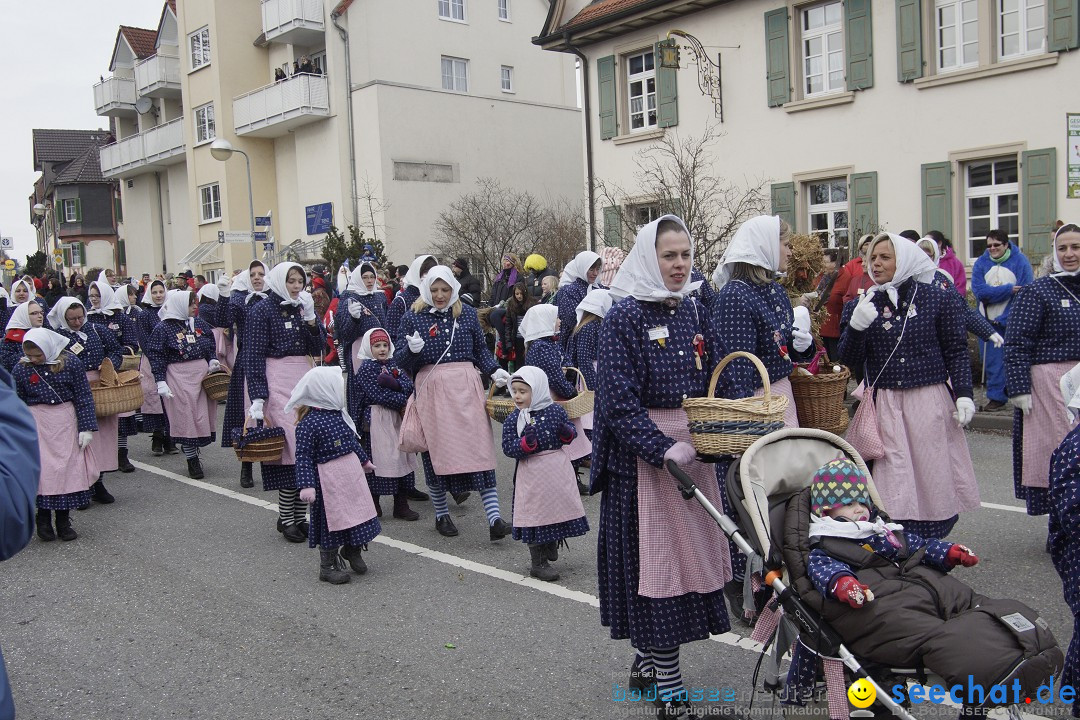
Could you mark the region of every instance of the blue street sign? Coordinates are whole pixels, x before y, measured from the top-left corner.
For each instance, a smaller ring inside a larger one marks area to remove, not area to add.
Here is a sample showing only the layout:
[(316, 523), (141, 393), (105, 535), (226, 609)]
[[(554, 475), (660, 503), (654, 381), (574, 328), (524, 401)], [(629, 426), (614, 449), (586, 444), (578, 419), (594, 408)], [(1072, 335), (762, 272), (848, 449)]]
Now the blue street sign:
[(255, 225), (261, 227), (267, 227), (271, 226), (271, 216), (256, 216), (255, 221)]
[(305, 207), (305, 215), (308, 235), (322, 234), (328, 232), (333, 222), (333, 207), (331, 202), (328, 202)]
[(265, 242), (268, 238), (268, 233), (265, 231), (254, 231), (254, 240), (259, 241), (263, 241)]
[(263, 248), (265, 252), (272, 252), (274, 249), (274, 242), (263, 242)]

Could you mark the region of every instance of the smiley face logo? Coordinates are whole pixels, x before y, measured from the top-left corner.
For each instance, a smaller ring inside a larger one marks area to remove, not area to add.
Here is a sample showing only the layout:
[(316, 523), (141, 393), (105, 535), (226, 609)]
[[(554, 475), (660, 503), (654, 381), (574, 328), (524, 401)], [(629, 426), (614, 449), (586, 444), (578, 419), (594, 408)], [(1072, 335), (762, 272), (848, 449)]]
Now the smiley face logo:
[(854, 707), (862, 709), (867, 708), (874, 703), (876, 696), (876, 690), (870, 682), (864, 679), (860, 678), (853, 683), (848, 689), (847, 693), (849, 701)]

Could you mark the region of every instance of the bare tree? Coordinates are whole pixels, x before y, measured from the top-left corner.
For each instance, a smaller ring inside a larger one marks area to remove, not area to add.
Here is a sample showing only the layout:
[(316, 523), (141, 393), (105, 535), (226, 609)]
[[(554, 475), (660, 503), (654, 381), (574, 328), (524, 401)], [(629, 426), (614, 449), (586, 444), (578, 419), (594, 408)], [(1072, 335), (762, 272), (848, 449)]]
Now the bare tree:
[(377, 191), (377, 186), (372, 183), (369, 176), (365, 173), (363, 184), (357, 196), (361, 206), (361, 214), (367, 217), (357, 219), (357, 227), (363, 231), (368, 231), (370, 238), (380, 240), (379, 231), (387, 229), (384, 221), (386, 212), (392, 206), (380, 197)]
[(526, 253), (538, 253), (546, 259), (549, 268), (556, 271), (560, 269), (580, 251), (588, 247), (586, 208), (583, 201), (575, 203), (561, 198), (552, 204), (544, 207), (541, 222), (537, 227)]

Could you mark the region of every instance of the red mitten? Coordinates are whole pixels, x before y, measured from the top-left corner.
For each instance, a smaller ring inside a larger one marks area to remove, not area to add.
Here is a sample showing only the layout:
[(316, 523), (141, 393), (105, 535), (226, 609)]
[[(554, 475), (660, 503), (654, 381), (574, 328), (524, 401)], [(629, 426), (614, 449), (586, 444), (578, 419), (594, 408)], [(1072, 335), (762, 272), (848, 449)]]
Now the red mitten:
[(966, 567), (971, 567), (977, 564), (980, 559), (968, 548), (960, 544), (953, 544), (949, 549), (946, 555), (946, 561), (951, 569), (959, 565)]
[(857, 609), (862, 608), (864, 604), (873, 600), (873, 593), (867, 585), (861, 584), (854, 576), (846, 575), (839, 579), (835, 585), (833, 592), (834, 596), (838, 601), (847, 603), (853, 608)]
[(528, 427), (525, 430), (520, 439), (520, 446), (523, 451), (527, 453), (531, 453), (536, 451), (538, 446), (538, 442), (534, 428)]
[(558, 436), (559, 440), (564, 444), (570, 444), (576, 437), (576, 429), (572, 423), (564, 423), (559, 427)]

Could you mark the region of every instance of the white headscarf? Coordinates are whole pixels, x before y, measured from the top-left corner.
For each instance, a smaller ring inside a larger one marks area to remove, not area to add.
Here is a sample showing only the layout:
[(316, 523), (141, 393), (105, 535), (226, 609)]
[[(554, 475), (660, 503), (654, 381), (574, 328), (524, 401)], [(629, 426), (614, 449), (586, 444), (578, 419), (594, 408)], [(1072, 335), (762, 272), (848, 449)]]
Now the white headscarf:
[(610, 291), (605, 289), (596, 289), (587, 293), (585, 297), (578, 305), (576, 309), (576, 316), (578, 324), (582, 321), (584, 312), (589, 312), (601, 318), (605, 317), (612, 305), (613, 299)]
[(336, 279), (336, 287), (338, 294), (340, 294), (346, 291), (348, 287), (349, 278), (349, 274), (344, 263), (339, 268)]
[(123, 313), (127, 314), (134, 305), (130, 300), (128, 289), (133, 287), (136, 291), (136, 296), (138, 296), (138, 287), (133, 284), (122, 284), (115, 292), (115, 301), (118, 307)]
[(1054, 276), (1068, 277), (1080, 275), (1080, 269), (1073, 271), (1065, 271), (1060, 261), (1057, 250), (1056, 241), (1058, 236), (1063, 229), (1069, 225), (1067, 224), (1058, 229), (1054, 234), (1052, 240), (1053, 246), (1052, 251)]
[(36, 290), (32, 281), (24, 277), (12, 284), (10, 292), (10, 298), (14, 300), (16, 288), (21, 284), (26, 286), (28, 290), (28, 300), (32, 299), (36, 297)]
[(758, 216), (745, 221), (737, 231), (721, 258), (713, 276), (713, 281), (717, 288), (721, 288), (731, 280), (732, 264), (741, 262), (763, 268), (779, 275), (780, 269), (780, 246), (781, 220), (779, 216)]
[(199, 290), (196, 297), (200, 300), (204, 298), (217, 302), (220, 298), (220, 293), (217, 284), (205, 283)]
[[(266, 297), (266, 288), (268, 288), (268, 281), (270, 269), (263, 261), (255, 260), (249, 264), (248, 272), (242, 272), (234, 283), (234, 287), (242, 282), (238, 289), (242, 289), (247, 292), (245, 303), (248, 304), (262, 299)], [(255, 265), (260, 265), (264, 271), (264, 291), (256, 291), (251, 283), (250, 272)]]
[[(99, 314), (109, 316), (119, 308), (116, 304), (115, 291), (103, 278), (90, 283), (91, 288), (96, 287), (99, 293), (99, 305), (97, 309), (91, 307), (87, 309), (87, 314)], [(105, 274), (103, 270), (102, 276)]]
[(274, 266), (266, 277), (266, 284), (269, 289), (283, 299), (278, 305), (299, 307), (302, 304), (300, 298), (292, 298), (287, 289), (286, 284), (287, 277), (290, 271), (294, 268), (298, 269), (302, 273), (305, 285), (307, 281), (307, 276), (302, 266), (297, 263), (291, 262), (282, 262)]
[(161, 305), (154, 305), (152, 298), (152, 289), (155, 284), (160, 284), (167, 290), (167, 286), (165, 282), (159, 279), (155, 279), (148, 283), (147, 285), (142, 298), (141, 302), (152, 306), (153, 307), (161, 307)]
[(932, 283), (936, 275), (940, 273), (952, 283), (952, 277), (944, 270), (938, 267), (941, 257), (941, 248), (931, 236), (926, 236), (917, 241), (916, 246), (925, 253), (927, 248), (931, 249), (932, 256), (930, 259), (935, 268), (922, 273), (917, 278), (918, 281), (927, 284)]
[(898, 307), (898, 287), (910, 278), (914, 277), (918, 278), (927, 273), (932, 273), (935, 268), (933, 263), (917, 245), (906, 238), (892, 233), (882, 233), (873, 239), (867, 250), (867, 259), (871, 256), (876, 245), (887, 240), (891, 242), (894, 249), (896, 271), (891, 281), (881, 284), (875, 284), (867, 293), (885, 292), (894, 308)]
[(1, 286), (0, 287), (0, 298), (4, 299), (9, 301), (10, 297), (6, 289)]
[(66, 319), (66, 313), (68, 309), (74, 306), (82, 307), (85, 312), (85, 306), (78, 298), (70, 297), (63, 297), (58, 300), (48, 315), (48, 321), (51, 327), (57, 330), (62, 329), (75, 334), (84, 341), (87, 337), (86, 331), (76, 331), (71, 328)]
[(556, 334), (556, 325), (558, 318), (558, 307), (550, 304), (538, 304), (528, 309), (520, 322), (518, 331), (527, 343), (540, 338), (550, 337)]
[(28, 330), (24, 336), (23, 343), (29, 342), (41, 349), (44, 354), (47, 364), (55, 363), (70, 341), (62, 335), (46, 328), (34, 328)]
[(290, 399), (284, 406), (285, 412), (290, 412), (298, 406), (339, 411), (344, 421), (359, 438), (355, 425), (346, 408), (345, 383), (339, 367), (313, 367), (303, 376), (293, 389)]
[(375, 288), (368, 290), (362, 278), (365, 268), (375, 273), (375, 269), (373, 265), (365, 262), (360, 264), (349, 276), (346, 289), (349, 291), (361, 296), (372, 295), (380, 291), (377, 280), (376, 279)]
[(195, 323), (195, 319), (189, 316), (190, 290), (174, 290), (168, 291), (159, 316), (160, 321), (171, 320), (179, 320), (185, 323), (190, 330), (194, 330)]
[(529, 408), (519, 409), (516, 427), (518, 434), (521, 434), (531, 419), (532, 413), (543, 410), (553, 403), (546, 373), (538, 367), (532, 366), (523, 366), (515, 372), (509, 382), (519, 381), (529, 385), (532, 391), (532, 398)]
[(420, 284), (420, 296), (431, 308), (430, 312), (436, 312), (430, 288), (434, 280), (442, 280), (448, 284), (451, 289), (452, 293), (446, 309), (451, 308), (459, 298), (460, 284), (449, 267), (441, 265), (437, 265), (429, 270)]
[(586, 250), (578, 253), (564, 268), (560, 278), (559, 286), (562, 287), (571, 284), (577, 280), (581, 280), (587, 284), (591, 284), (588, 280), (587, 274), (591, 267), (601, 260), (600, 254)]
[(420, 288), (421, 284), (420, 270), (423, 264), (429, 258), (438, 260), (431, 255), (423, 255), (414, 259), (410, 265), (409, 269), (404, 278), (403, 283), (403, 287), (410, 286)]
[(382, 328), (372, 328), (365, 332), (361, 340), (358, 351), (358, 360), (375, 360), (371, 348), (372, 344), (371, 339), (372, 334), (380, 331), (388, 336), (390, 357), (392, 357), (395, 351), (395, 347), (393, 341), (389, 337), (389, 332)]
[[(658, 302), (671, 298), (680, 299), (699, 288), (702, 281), (691, 281), (689, 267), (683, 287), (678, 291), (671, 291), (667, 289), (660, 271), (656, 250), (657, 229), (660, 223), (666, 220), (674, 221), (683, 228), (689, 238), (689, 232), (681, 219), (673, 215), (665, 215), (640, 228), (634, 246), (623, 261), (612, 283), (612, 294), (618, 297), (632, 296), (641, 301)], [(693, 260), (693, 242), (692, 237), (690, 241), (691, 253), (690, 266)]]
[(18, 305), (13, 312), (6, 325), (5, 332), (16, 329), (22, 329), (26, 330), (31, 329), (29, 314), (29, 306), (32, 301), (28, 301)]

